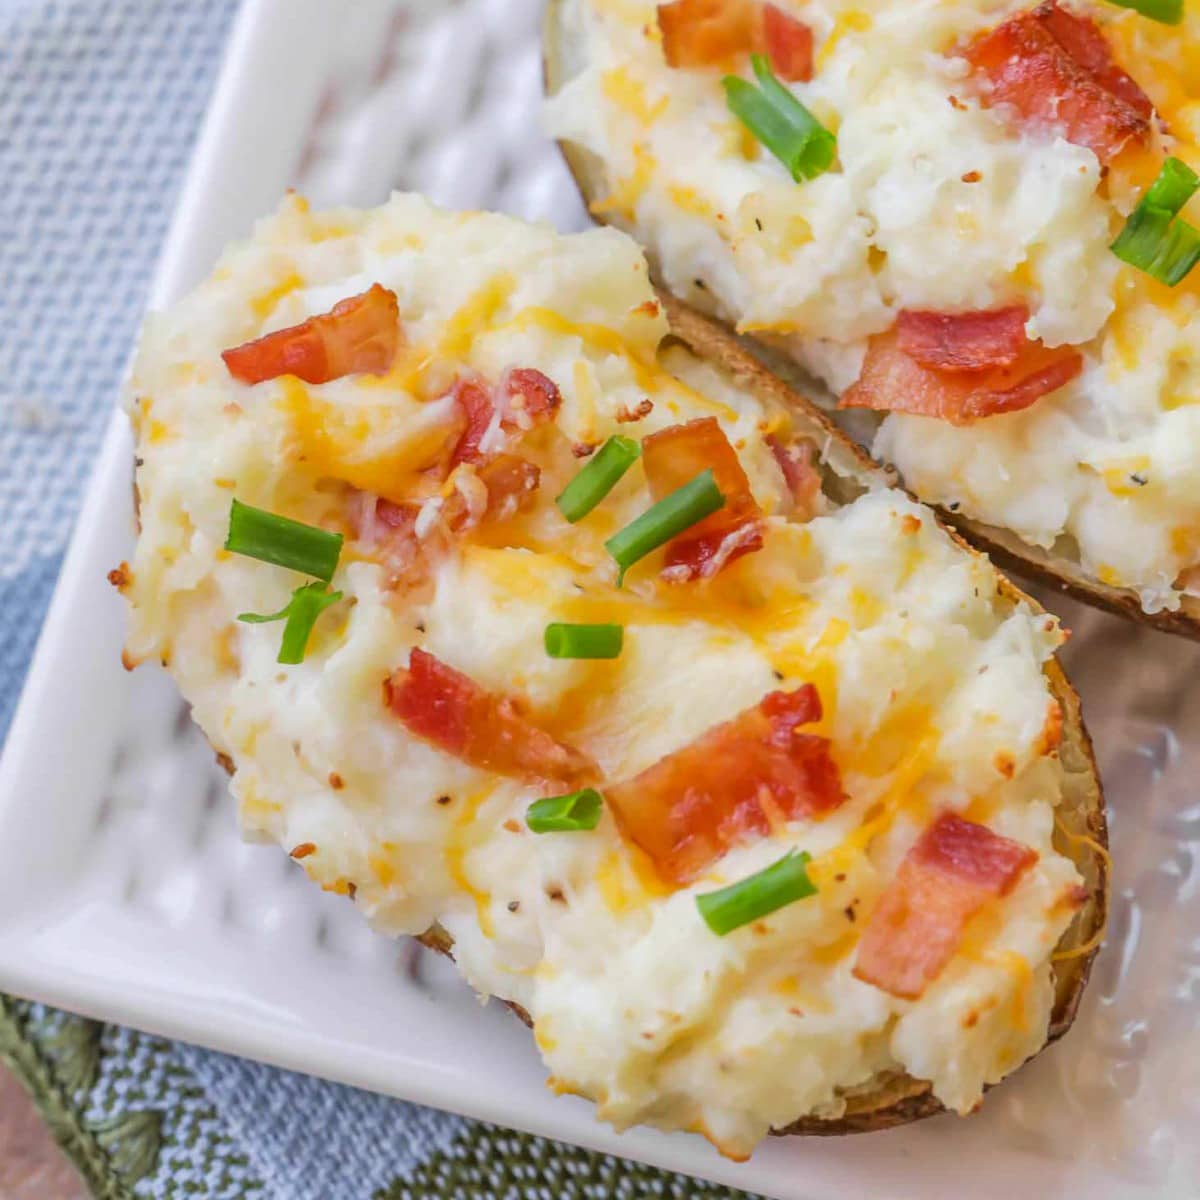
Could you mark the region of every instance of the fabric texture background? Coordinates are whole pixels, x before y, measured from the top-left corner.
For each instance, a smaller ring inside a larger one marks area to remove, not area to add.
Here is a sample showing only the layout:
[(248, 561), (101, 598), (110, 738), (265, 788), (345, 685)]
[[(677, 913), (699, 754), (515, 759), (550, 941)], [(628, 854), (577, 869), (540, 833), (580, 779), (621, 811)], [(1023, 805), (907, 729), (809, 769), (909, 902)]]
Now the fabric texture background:
[[(8, 726), (137, 327), (149, 282), (237, 4), (232, 0), (0, 0), (0, 607), (0, 741)], [(734, 1192), (418, 1107), (0, 997), (0, 1057), (21, 1076), (96, 1195), (323, 1200), (425, 1197), (596, 1200), (660, 1197), (732, 1200)]]

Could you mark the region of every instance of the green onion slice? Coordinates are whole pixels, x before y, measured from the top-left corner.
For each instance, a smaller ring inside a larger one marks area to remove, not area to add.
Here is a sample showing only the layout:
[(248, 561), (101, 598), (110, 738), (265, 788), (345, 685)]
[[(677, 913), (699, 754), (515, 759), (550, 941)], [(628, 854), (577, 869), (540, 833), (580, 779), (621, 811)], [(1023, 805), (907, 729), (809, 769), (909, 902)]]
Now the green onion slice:
[(726, 76), (723, 81), (728, 107), (738, 119), (785, 167), (797, 182), (811, 179), (827, 171), (836, 157), (837, 139), (774, 74), (765, 55), (753, 55), (751, 61), (759, 87), (736, 75)]
[(545, 650), (550, 657), (560, 659), (612, 659), (619, 656), (623, 647), (623, 627), (617, 624), (585, 624), (551, 623), (546, 627), (544, 637)]
[(710, 929), (720, 937), (794, 902), (816, 894), (817, 889), (808, 876), (806, 868), (811, 859), (809, 853), (792, 850), (774, 864), (739, 882), (718, 891), (696, 896), (696, 903), (702, 917)]
[(1168, 157), (1155, 180), (1143, 198), (1140, 204), (1168, 210), (1175, 217), (1200, 187), (1200, 177), (1189, 165), (1174, 157)]
[(586, 788), (567, 795), (541, 799), (531, 804), (527, 811), (526, 822), (530, 830), (536, 833), (589, 831), (595, 829), (599, 822), (603, 805), (603, 798), (599, 792), (591, 788)]
[(1170, 156), (1165, 162), (1158, 176), (1129, 217), (1124, 228), (1110, 248), (1119, 258), (1169, 286), (1175, 286), (1187, 276), (1200, 260), (1200, 231), (1177, 215), (1200, 187), (1200, 176), (1181, 160)]
[(606, 548), (619, 566), (618, 586), (622, 585), (626, 571), (639, 560), (677, 535), (724, 506), (725, 498), (716, 483), (712, 469), (707, 469), (688, 483), (665, 497), (604, 543)]
[(1181, 23), (1184, 15), (1184, 0), (1109, 0), (1120, 7), (1130, 8), (1151, 19), (1164, 24), (1177, 25)]
[(571, 523), (581, 520), (604, 499), (641, 454), (640, 445), (632, 439), (621, 436), (613, 436), (608, 439), (555, 500), (564, 517)]
[(226, 550), (299, 571), (327, 582), (331, 580), (337, 565), (343, 541), (343, 536), (244, 504), (234, 498), (231, 508)]
[(239, 621), (255, 624), (286, 620), (278, 660), (279, 664), (292, 665), (302, 663), (315, 622), (324, 610), (342, 598), (343, 594), (339, 591), (329, 592), (325, 583), (315, 582), (296, 589), (287, 605), (277, 613), (271, 614), (242, 613), (237, 617)]

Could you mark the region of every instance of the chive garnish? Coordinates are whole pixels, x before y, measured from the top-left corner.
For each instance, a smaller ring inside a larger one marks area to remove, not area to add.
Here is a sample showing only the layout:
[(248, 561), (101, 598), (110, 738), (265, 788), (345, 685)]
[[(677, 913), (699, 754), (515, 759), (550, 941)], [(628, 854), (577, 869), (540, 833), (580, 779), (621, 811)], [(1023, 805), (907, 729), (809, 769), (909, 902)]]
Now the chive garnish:
[(1111, 246), (1112, 251), (1123, 261), (1143, 271), (1162, 283), (1173, 287), (1183, 280), (1200, 260), (1200, 231), (1177, 215), (1200, 187), (1200, 178), (1194, 170), (1177, 158), (1168, 157), (1155, 180), (1129, 217), (1123, 230)]
[(623, 627), (617, 624), (586, 624), (552, 623), (545, 628), (544, 643), (546, 652), (550, 657), (560, 659), (611, 659), (619, 656), (623, 647)]
[(632, 439), (621, 436), (611, 436), (601, 447), (555, 500), (565, 519), (572, 523), (579, 521), (596, 507), (608, 494), (641, 454), (640, 445)]
[(697, 896), (696, 903), (702, 917), (710, 929), (720, 937), (737, 929), (794, 902), (816, 894), (817, 889), (808, 876), (806, 868), (811, 859), (809, 853), (792, 850), (772, 865), (739, 882), (717, 891)]
[(231, 508), (226, 550), (299, 571), (327, 582), (331, 580), (337, 565), (343, 541), (343, 536), (247, 505), (234, 498)]
[(541, 799), (531, 804), (526, 813), (526, 822), (529, 829), (535, 833), (589, 831), (595, 829), (600, 819), (603, 803), (602, 795), (593, 788), (587, 788), (566, 795)]
[(724, 506), (725, 498), (717, 486), (712, 469), (707, 469), (682, 487), (662, 499), (627, 526), (605, 542), (605, 546), (619, 566), (618, 587), (622, 584), (626, 572), (636, 562), (677, 535)]
[(1182, 22), (1184, 13), (1184, 0), (1109, 0), (1119, 7), (1130, 8), (1155, 21), (1170, 25), (1177, 25)]
[(286, 620), (277, 662), (286, 665), (296, 665), (303, 661), (309, 640), (317, 619), (324, 610), (343, 597), (340, 591), (328, 592), (326, 583), (316, 582), (299, 587), (294, 591), (288, 604), (278, 612), (273, 614), (242, 613), (237, 617), (239, 621), (255, 624)]
[(834, 161), (837, 149), (837, 139), (773, 73), (766, 57), (754, 54), (751, 61), (759, 87), (736, 75), (726, 76), (723, 81), (728, 107), (743, 125), (782, 163), (797, 182), (811, 179), (827, 171)]

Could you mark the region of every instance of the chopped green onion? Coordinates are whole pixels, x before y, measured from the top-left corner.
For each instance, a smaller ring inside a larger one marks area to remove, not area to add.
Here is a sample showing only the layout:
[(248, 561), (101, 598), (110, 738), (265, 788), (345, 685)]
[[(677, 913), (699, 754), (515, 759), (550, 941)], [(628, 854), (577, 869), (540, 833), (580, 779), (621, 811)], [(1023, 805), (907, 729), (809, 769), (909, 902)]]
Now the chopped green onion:
[(294, 591), (288, 604), (278, 612), (273, 614), (242, 613), (237, 617), (239, 621), (255, 624), (286, 620), (281, 647), (277, 660), (280, 664), (293, 665), (302, 663), (315, 622), (324, 610), (343, 597), (340, 591), (328, 592), (326, 583), (315, 582), (299, 587)]
[(526, 822), (531, 831), (538, 833), (587, 831), (595, 829), (599, 822), (603, 805), (603, 798), (599, 792), (590, 787), (570, 794), (538, 800), (529, 806), (526, 816)]
[(640, 455), (640, 445), (632, 439), (621, 436), (613, 436), (606, 441), (557, 498), (556, 502), (564, 517), (571, 523), (578, 522), (604, 499)]
[(1200, 176), (1178, 158), (1170, 157), (1165, 162), (1158, 176), (1129, 217), (1123, 230), (1110, 247), (1120, 259), (1172, 287), (1183, 280), (1200, 261), (1200, 231), (1177, 215), (1200, 187)]
[(717, 486), (712, 469), (707, 469), (688, 483), (665, 497), (604, 543), (606, 548), (619, 566), (618, 587), (622, 585), (626, 571), (639, 560), (677, 535), (724, 506), (725, 498)]
[(616, 624), (585, 624), (551, 623), (546, 627), (544, 637), (545, 650), (550, 657), (560, 659), (612, 659), (619, 656), (623, 647), (623, 627)]
[(341, 551), (343, 536), (253, 507), (234, 499), (231, 508), (226, 550), (299, 571), (327, 582), (332, 579)]
[(1167, 157), (1158, 175), (1143, 198), (1141, 204), (1167, 210), (1173, 216), (1177, 215), (1200, 187), (1200, 177), (1189, 165), (1174, 157)]
[(797, 182), (811, 179), (827, 171), (836, 157), (837, 139), (773, 73), (766, 57), (754, 54), (751, 60), (759, 87), (736, 75), (726, 76), (723, 81), (728, 107), (743, 125), (782, 163)]
[(1177, 25), (1181, 23), (1184, 15), (1184, 0), (1109, 0), (1120, 7), (1130, 8), (1151, 19), (1164, 24)]
[(794, 902), (816, 894), (817, 889), (808, 876), (806, 867), (810, 860), (809, 853), (792, 850), (777, 862), (744, 880), (718, 891), (696, 896), (696, 903), (702, 917), (710, 929), (720, 937)]

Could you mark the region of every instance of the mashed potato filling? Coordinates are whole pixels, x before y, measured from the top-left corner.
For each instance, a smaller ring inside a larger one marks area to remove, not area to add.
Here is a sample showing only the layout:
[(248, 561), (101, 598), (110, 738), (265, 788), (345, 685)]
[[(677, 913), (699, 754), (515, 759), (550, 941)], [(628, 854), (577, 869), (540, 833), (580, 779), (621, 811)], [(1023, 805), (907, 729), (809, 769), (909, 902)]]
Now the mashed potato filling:
[(919, 496), (1013, 531), (1027, 542), (1077, 560), (1100, 582), (1135, 588), (1148, 612), (1177, 607), (1188, 569), (1200, 559), (1200, 459), (1191, 451), (1200, 436), (1200, 270), (1172, 291), (1121, 263), (1107, 248), (1167, 152), (1200, 168), (1200, 9), (1189, 5), (1182, 26), (1165, 26), (1106, 2), (1071, 2), (1101, 24), (1119, 60), (1154, 101), (1163, 125), (1150, 149), (1126, 151), (1104, 178), (1094, 152), (1049, 133), (1017, 133), (1001, 112), (984, 108), (955, 47), (1032, 5), (1032, 0), (775, 0), (816, 35), (815, 77), (791, 88), (838, 137), (838, 162), (830, 172), (800, 185), (739, 126), (726, 107), (718, 69), (667, 67), (652, 0), (571, 0), (572, 22), (588, 64), (548, 105), (549, 130), (599, 155), (615, 187), (592, 210), (637, 232), (677, 295), (787, 349), (838, 394), (857, 379), (869, 337), (892, 327), (900, 310), (971, 311), (1024, 301), (1032, 312), (1027, 333), (1051, 346), (1079, 346), (1087, 363), (1081, 377), (1024, 411), (955, 428), (929, 417), (888, 414), (875, 436), (874, 453), (896, 464)]
[[(315, 214), (291, 197), (191, 295), (148, 322), (132, 379), (131, 406), (138, 433), (141, 534), (126, 591), (134, 609), (127, 654), (166, 662), (215, 748), (229, 758), (244, 831), (289, 849), (319, 886), (348, 895), (382, 932), (415, 935), (440, 922), (470, 983), (527, 1009), (555, 1087), (595, 1098), (606, 1120), (701, 1130), (730, 1155), (745, 1155), (766, 1132), (808, 1114), (837, 1115), (845, 1095), (882, 1071), (908, 1069), (960, 1113), (1044, 1043), (1051, 1001), (1050, 956), (1073, 911), (1064, 901), (1079, 877), (1051, 843), (1061, 773), (1045, 737), (1058, 712), (1041, 669), (1062, 639), (1053, 619), (999, 596), (994, 569), (953, 543), (922, 506), (882, 488), (805, 523), (787, 516), (785, 478), (764, 438), (787, 420), (670, 340), (639, 250), (613, 229), (566, 237), (501, 216), (445, 213), (410, 195), (373, 211)], [(593, 832), (533, 835), (524, 811), (548, 790), (495, 776), (416, 738), (383, 706), (382, 683), (419, 646), (493, 692), (523, 695), (543, 727), (593, 757), (607, 780), (627, 779), (778, 689), (815, 683), (848, 800), (822, 819), (800, 819), (738, 845), (691, 884), (672, 891), (606, 814)], [(395, 580), (384, 549), (355, 530), (367, 486), (403, 491), (446, 408), (449, 383), (471, 372), (495, 381), (513, 366), (536, 367), (556, 382), (563, 397), (555, 422), (532, 438), (543, 478), (529, 510), (461, 537), (413, 590)], [(707, 582), (665, 584), (653, 558), (633, 569), (621, 590), (602, 540), (648, 507), (640, 464), (586, 520), (568, 526), (552, 501), (580, 467), (573, 448), (715, 414), (739, 454), (767, 523), (764, 545)], [(901, 1000), (851, 975), (860, 930), (907, 849), (936, 813), (949, 808), (1037, 851), (1037, 863), (969, 926), (967, 942), (918, 1000)], [(289, 376), (246, 387), (229, 376), (220, 352), (318, 313), (377, 282), (397, 294), (405, 343), (391, 371), (308, 386)], [(298, 581), (289, 571), (223, 550), (232, 498), (348, 536), (333, 584), (346, 598), (321, 617), (302, 664), (278, 665), (279, 626), (238, 623), (236, 614), (279, 610)], [(703, 923), (694, 897), (763, 869), (791, 847), (808, 851), (818, 893), (722, 938)], [(541, 644), (548, 621), (614, 621), (625, 627), (625, 651), (614, 661), (552, 660)]]

